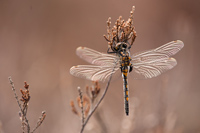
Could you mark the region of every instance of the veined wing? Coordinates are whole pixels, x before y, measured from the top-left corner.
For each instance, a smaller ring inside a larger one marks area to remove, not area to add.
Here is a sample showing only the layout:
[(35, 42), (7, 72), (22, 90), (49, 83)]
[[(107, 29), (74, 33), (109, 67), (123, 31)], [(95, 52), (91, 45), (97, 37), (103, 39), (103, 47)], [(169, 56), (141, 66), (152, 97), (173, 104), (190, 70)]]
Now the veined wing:
[(119, 60), (119, 57), (114, 55), (101, 53), (92, 49), (85, 47), (79, 47), (76, 49), (76, 53), (79, 57), (92, 64), (104, 66), (113, 66), (116, 64), (113, 62), (116, 62), (116, 60)]
[(74, 76), (88, 79), (94, 81), (103, 81), (108, 80), (112, 73), (114, 73), (120, 68), (116, 66), (112, 67), (108, 66), (103, 66), (87, 65), (79, 65), (77, 66), (73, 66), (70, 70), (70, 74), (74, 75)]
[(177, 41), (173, 41), (163, 45), (155, 49), (144, 52), (137, 54), (132, 55), (133, 72), (132, 73), (133, 77), (137, 79), (143, 79), (155, 77), (168, 70), (173, 68), (177, 63), (175, 59), (170, 57), (175, 54), (180, 50), (182, 49), (184, 45), (182, 41), (178, 40)]
[(145, 64), (134, 65), (133, 72), (131, 72), (131, 76), (132, 76), (136, 79), (143, 79), (152, 78), (157, 76), (166, 71), (171, 69), (175, 66), (176, 66), (177, 63), (175, 59), (173, 58), (169, 58), (167, 59), (159, 60), (157, 61)]
[(172, 56), (173, 55), (174, 55), (183, 48), (184, 45), (182, 41), (178, 40), (177, 41), (173, 41), (163, 45), (155, 49), (150, 50), (141, 52), (139, 53), (133, 54), (131, 58), (132, 58), (132, 62), (135, 64), (148, 63), (154, 62), (158, 60), (166, 59)]

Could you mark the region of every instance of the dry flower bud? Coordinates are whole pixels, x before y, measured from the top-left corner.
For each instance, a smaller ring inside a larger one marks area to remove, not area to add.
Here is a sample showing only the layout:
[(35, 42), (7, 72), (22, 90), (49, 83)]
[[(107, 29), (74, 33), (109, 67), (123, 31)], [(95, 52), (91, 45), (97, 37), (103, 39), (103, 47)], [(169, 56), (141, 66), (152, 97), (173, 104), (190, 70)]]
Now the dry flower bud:
[(25, 83), (24, 88), (27, 89), (29, 88), (29, 83), (28, 85), (26, 81), (24, 81), (24, 85)]
[(75, 107), (74, 104), (74, 102), (72, 101), (70, 101), (70, 105), (72, 108), (72, 112), (76, 114), (78, 114), (78, 112)]
[(90, 104), (88, 104), (87, 108), (86, 108), (84, 113), (85, 115), (86, 118), (90, 110)]
[(89, 98), (88, 97), (84, 95), (83, 98), (83, 102), (85, 107), (85, 104), (89, 104), (90, 102)]

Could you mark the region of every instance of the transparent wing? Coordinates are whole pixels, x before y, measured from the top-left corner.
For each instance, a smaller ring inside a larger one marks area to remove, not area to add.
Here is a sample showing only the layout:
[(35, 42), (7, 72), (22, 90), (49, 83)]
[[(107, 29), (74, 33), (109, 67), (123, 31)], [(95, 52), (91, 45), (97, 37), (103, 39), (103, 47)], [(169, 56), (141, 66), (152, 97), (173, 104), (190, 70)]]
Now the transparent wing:
[(175, 66), (176, 66), (177, 63), (175, 59), (173, 58), (167, 58), (169, 59), (165, 59), (150, 63), (146, 64), (135, 65), (132, 72), (129, 74), (134, 77), (132, 78), (139, 79), (143, 79), (152, 78), (157, 76), (166, 71), (171, 69)]
[(138, 79), (143, 79), (155, 77), (168, 70), (173, 68), (177, 63), (175, 59), (173, 58), (169, 58), (173, 55), (174, 55), (183, 48), (184, 45), (182, 41), (178, 40), (177, 41), (173, 41), (163, 45), (155, 49), (151, 50), (150, 50), (136, 54), (133, 54), (132, 57), (133, 71), (131, 75), (135, 78)]
[[(116, 72), (119, 68), (120, 67), (115, 67), (115, 69), (114, 67), (106, 66), (102, 66), (86, 65), (77, 65), (79, 66), (74, 66), (70, 68), (70, 74), (71, 74), (77, 77), (88, 79), (94, 81), (103, 81), (108, 80), (111, 74)], [(113, 67), (114, 68), (114, 70), (113, 72)]]
[(101, 53), (92, 49), (85, 47), (79, 47), (76, 49), (76, 53), (79, 57), (92, 64), (104, 66), (114, 66), (115, 62), (114, 64), (115, 60), (119, 60), (119, 57), (114, 55)]
[(132, 61), (134, 64), (149, 63), (154, 62), (158, 60), (166, 59), (172, 56), (173, 55), (174, 55), (183, 48), (184, 45), (182, 41), (178, 40), (177, 41), (173, 41), (163, 45), (155, 49), (150, 50), (143, 52), (137, 53), (132, 55)]

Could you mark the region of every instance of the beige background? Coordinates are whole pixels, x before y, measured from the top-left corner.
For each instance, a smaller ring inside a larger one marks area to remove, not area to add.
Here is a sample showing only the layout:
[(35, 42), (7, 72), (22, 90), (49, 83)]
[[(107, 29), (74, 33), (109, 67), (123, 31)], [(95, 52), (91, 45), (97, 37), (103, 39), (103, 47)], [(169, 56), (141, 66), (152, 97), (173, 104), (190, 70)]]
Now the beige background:
[[(80, 131), (81, 122), (79, 118), (72, 113), (69, 103), (71, 99), (75, 100), (78, 95), (77, 86), (83, 88), (87, 85), (91, 85), (92, 82), (74, 77), (68, 73), (71, 66), (81, 64), (88, 64), (76, 56), (75, 49), (79, 46), (86, 46), (105, 53), (107, 49), (107, 43), (102, 36), (106, 33), (106, 22), (108, 17), (112, 17), (112, 25), (120, 14), (126, 21), (133, 5), (135, 5), (134, 22), (138, 36), (132, 48), (132, 53), (139, 51), (155, 48), (171, 41), (179, 39), (183, 41), (185, 46), (175, 57), (179, 63), (175, 68), (159, 77), (147, 80), (134, 80), (129, 77), (130, 99), (130, 117), (125, 117), (123, 101), (122, 80), (120, 78), (116, 81), (112, 83), (101, 106), (98, 109), (99, 118), (93, 116), (86, 128), (84, 132), (91, 133), (122, 133), (159, 133), (163, 132), (168, 133), (200, 133), (200, 91), (199, 87), (200, 77), (199, 72), (200, 64), (199, 53), (200, 43), (200, 1), (178, 0), (123, 0), (119, 1), (113, 0), (84, 0), (80, 1), (66, 0), (1, 0), (0, 3), (0, 124), (0, 129), (6, 133), (21, 132), (21, 127), (18, 115), (18, 107), (8, 80), (8, 76), (12, 76), (16, 89), (23, 88), (23, 82), (27, 81), (30, 86), (31, 99), (28, 114), (29, 121), (32, 128), (34, 127), (42, 111), (46, 110), (47, 116), (43, 124), (36, 132), (39, 133), (71, 133)], [(103, 91), (106, 85), (101, 83), (101, 87)]]

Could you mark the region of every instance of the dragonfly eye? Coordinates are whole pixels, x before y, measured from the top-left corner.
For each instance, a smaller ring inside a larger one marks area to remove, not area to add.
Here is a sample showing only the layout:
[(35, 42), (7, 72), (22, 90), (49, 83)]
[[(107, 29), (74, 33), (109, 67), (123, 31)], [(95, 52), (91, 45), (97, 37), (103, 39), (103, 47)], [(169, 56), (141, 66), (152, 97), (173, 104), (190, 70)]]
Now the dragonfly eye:
[(127, 45), (126, 44), (122, 44), (122, 47), (126, 49), (127, 47)]

